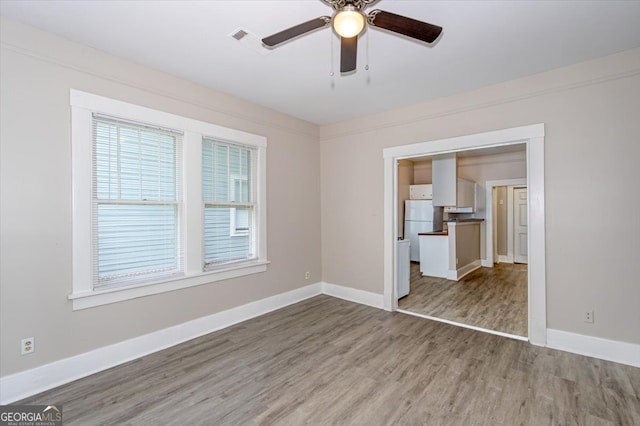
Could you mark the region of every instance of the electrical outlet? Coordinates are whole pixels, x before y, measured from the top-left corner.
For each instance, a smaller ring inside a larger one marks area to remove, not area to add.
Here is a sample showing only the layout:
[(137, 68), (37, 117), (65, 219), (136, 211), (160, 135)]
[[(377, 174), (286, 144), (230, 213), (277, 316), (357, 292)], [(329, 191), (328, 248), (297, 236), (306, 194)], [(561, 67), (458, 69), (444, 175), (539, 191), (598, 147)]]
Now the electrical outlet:
[(311, 276), (309, 271), (305, 272), (305, 279), (308, 280), (310, 279), (310, 275)]
[(21, 353), (22, 355), (27, 354), (34, 352), (35, 346), (34, 340), (33, 336), (28, 338), (22, 339), (21, 344)]
[(592, 310), (590, 311), (585, 311), (583, 315), (583, 321), (587, 323), (594, 323), (594, 311)]

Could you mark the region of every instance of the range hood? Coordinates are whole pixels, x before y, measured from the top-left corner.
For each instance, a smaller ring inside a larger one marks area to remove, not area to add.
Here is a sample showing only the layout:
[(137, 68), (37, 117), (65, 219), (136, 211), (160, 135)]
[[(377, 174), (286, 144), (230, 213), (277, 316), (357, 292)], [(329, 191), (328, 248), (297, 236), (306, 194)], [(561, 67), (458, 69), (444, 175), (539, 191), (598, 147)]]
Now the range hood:
[(474, 213), (474, 208), (472, 207), (467, 207), (449, 206), (445, 206), (444, 208), (444, 212), (447, 213)]

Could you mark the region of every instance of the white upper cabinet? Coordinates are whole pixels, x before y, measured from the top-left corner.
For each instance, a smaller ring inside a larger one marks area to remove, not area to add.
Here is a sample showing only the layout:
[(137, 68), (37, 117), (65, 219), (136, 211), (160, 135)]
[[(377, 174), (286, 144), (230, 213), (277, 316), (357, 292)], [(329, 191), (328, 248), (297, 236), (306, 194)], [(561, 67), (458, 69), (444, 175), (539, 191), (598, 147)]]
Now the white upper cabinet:
[(444, 211), (461, 211), (458, 209), (465, 208), (464, 212), (471, 212), (475, 211), (475, 201), (476, 183), (463, 179), (457, 177), (457, 162), (456, 153), (451, 153), (433, 157), (432, 162), (432, 177), (433, 205), (437, 206), (450, 207)]
[(463, 179), (459, 178), (457, 180), (457, 207), (470, 207), (475, 210), (476, 183)]
[(432, 163), (433, 206), (457, 206), (457, 172), (456, 153), (451, 153), (433, 157)]
[(410, 185), (410, 199), (419, 200), (431, 200), (433, 197), (433, 189), (431, 184), (421, 184), (417, 185)]

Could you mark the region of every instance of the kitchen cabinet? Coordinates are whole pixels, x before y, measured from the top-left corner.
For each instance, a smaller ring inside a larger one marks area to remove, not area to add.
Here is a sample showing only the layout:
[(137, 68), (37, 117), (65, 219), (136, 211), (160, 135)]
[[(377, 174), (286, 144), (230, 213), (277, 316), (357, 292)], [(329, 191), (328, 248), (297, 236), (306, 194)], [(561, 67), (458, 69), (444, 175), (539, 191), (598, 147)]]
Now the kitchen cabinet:
[(410, 188), (410, 199), (421, 200), (431, 200), (433, 196), (433, 189), (431, 184), (420, 184), (416, 185), (410, 185), (409, 190)]
[(456, 205), (445, 207), (444, 212), (473, 213), (476, 208), (476, 183), (460, 178), (456, 179)]
[(420, 271), (423, 276), (437, 277), (457, 281), (471, 272), (481, 267), (480, 248), (480, 224), (483, 219), (471, 219), (460, 222), (449, 222), (448, 232), (432, 232), (419, 234), (420, 254)]
[(453, 206), (457, 205), (457, 168), (456, 153), (437, 155), (432, 158), (432, 184), (433, 206)]
[(448, 233), (442, 233), (422, 234), (419, 236), (420, 252), (420, 271), (423, 276), (429, 276), (434, 277), (447, 278), (449, 267), (449, 242)]
[(459, 178), (457, 181), (457, 202), (456, 206), (461, 207), (475, 207), (475, 189), (476, 183), (463, 179)]
[[(475, 211), (475, 201), (476, 183), (463, 179), (457, 177), (457, 158), (455, 153), (434, 156), (432, 160), (432, 185), (433, 205), (437, 206), (450, 207), (444, 211), (451, 211), (466, 212), (470, 213)], [(459, 210), (464, 207), (464, 211)], [(458, 209), (452, 209), (454, 207)]]

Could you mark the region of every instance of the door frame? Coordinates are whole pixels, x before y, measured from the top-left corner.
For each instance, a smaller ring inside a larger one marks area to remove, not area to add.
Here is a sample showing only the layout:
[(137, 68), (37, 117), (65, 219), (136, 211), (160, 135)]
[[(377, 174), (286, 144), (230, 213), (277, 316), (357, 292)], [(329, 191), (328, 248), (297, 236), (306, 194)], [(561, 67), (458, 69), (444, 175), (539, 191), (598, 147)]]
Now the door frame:
[(529, 260), (528, 277), (528, 337), (531, 344), (546, 346), (546, 320), (545, 205), (544, 176), (544, 123), (519, 127), (387, 148), (383, 150), (384, 166), (384, 280), (383, 309), (390, 311), (397, 310), (396, 286), (397, 264), (396, 248), (398, 211), (397, 202), (397, 184), (398, 160), (428, 155), (434, 155), (467, 150), (526, 143), (527, 180), (528, 194), (528, 214), (530, 230), (528, 245)]
[[(508, 252), (513, 261), (514, 264), (519, 262), (516, 262), (516, 195), (516, 190), (520, 189), (524, 189), (528, 191), (526, 185), (521, 186), (515, 185), (517, 186), (511, 186), (508, 188), (508, 192), (511, 198), (510, 203), (511, 210), (510, 213), (510, 224), (508, 227), (508, 244)], [(528, 264), (528, 255), (526, 264)], [(528, 230), (527, 232), (527, 239), (528, 237)], [(528, 224), (528, 217), (527, 222)]]
[[(510, 187), (519, 186), (526, 187), (527, 182), (527, 178), (520, 178), (516, 179), (510, 179), (486, 181), (486, 217), (485, 221), (486, 225), (486, 259), (482, 259), (482, 267), (493, 267), (494, 263), (497, 263), (494, 257), (494, 224), (494, 208), (493, 189), (497, 187)], [(509, 197), (507, 197), (507, 204), (510, 202)]]

